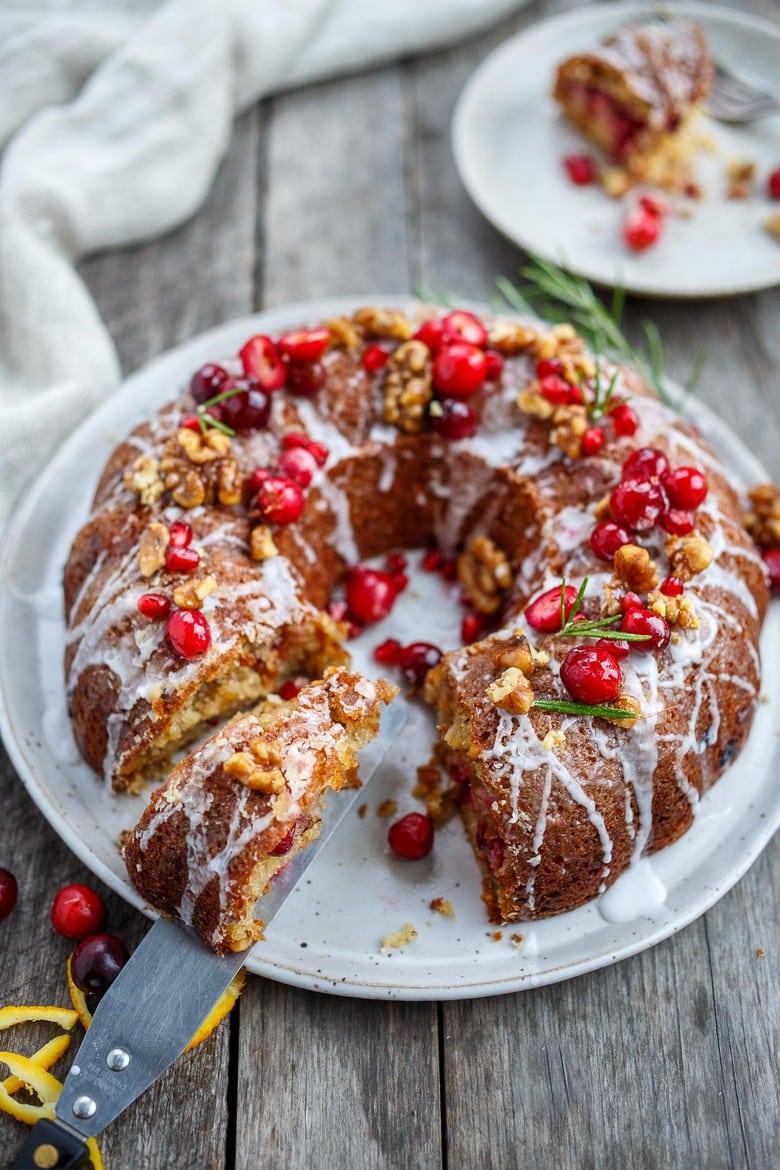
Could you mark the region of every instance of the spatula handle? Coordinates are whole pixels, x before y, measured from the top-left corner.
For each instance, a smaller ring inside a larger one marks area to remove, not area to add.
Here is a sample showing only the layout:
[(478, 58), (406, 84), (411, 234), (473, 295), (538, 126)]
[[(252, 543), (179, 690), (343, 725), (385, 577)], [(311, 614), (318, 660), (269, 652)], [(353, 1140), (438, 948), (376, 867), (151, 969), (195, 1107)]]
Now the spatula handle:
[(86, 1142), (54, 1121), (40, 1120), (32, 1128), (24, 1144), (7, 1170), (85, 1170), (92, 1165)]

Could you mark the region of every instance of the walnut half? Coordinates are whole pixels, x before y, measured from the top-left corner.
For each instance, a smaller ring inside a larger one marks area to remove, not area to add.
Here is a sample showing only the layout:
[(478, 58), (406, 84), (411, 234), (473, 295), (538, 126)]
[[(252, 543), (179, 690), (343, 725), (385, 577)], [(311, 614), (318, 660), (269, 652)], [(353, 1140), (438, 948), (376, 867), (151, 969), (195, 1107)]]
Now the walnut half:
[(457, 569), (458, 579), (475, 610), (480, 613), (489, 614), (495, 613), (500, 606), (504, 596), (511, 586), (513, 578), (509, 561), (505, 553), (487, 536), (481, 535), (473, 538), (466, 549), (457, 557)]

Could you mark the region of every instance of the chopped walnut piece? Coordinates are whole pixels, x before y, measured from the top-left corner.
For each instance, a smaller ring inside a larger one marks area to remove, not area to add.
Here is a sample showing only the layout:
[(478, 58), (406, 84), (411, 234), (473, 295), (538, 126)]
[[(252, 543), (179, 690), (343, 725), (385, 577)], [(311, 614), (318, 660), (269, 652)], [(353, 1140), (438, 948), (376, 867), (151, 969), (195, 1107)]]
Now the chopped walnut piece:
[(526, 714), (534, 704), (533, 691), (525, 675), (517, 667), (509, 667), (492, 683), (486, 689), (486, 696), (492, 703), (514, 714)]
[(230, 756), (223, 764), (225, 772), (245, 786), (253, 790), (271, 793), (279, 793), (285, 786), (285, 777), (279, 768), (274, 766), (274, 762), (270, 759), (266, 761), (259, 760), (255, 746), (259, 742), (254, 740), (250, 751), (239, 751)]
[(429, 908), (451, 919), (455, 920), (455, 913), (451, 902), (438, 895), (432, 899), (429, 904)]
[(513, 580), (509, 561), (505, 553), (487, 536), (481, 535), (473, 538), (466, 549), (457, 556), (457, 576), (474, 609), (479, 613), (491, 614), (497, 611)]
[(532, 674), (537, 664), (543, 664), (540, 657), (545, 652), (536, 652), (524, 638), (517, 644), (510, 644), (500, 649), (496, 657), (497, 662), (504, 667), (515, 667), (528, 677)]
[(132, 492), (138, 495), (142, 504), (148, 506), (152, 505), (164, 494), (165, 486), (160, 473), (160, 465), (155, 458), (148, 456), (139, 456), (124, 473), (123, 480), (126, 487)]
[(249, 748), (256, 760), (263, 765), (277, 766), (281, 763), (283, 756), (283, 749), (280, 740), (270, 740), (266, 739), (261, 736), (254, 739), (249, 743)]
[(216, 477), (216, 493), (219, 503), (225, 506), (234, 506), (242, 502), (243, 494), (243, 480), (237, 459), (230, 457), (220, 459), (215, 463)]
[(578, 458), (581, 454), (582, 437), (590, 426), (586, 408), (579, 405), (559, 405), (555, 410), (553, 417), (554, 427), (550, 435), (550, 443), (556, 445), (572, 458)]
[(780, 211), (773, 213), (764, 219), (764, 226), (769, 234), (773, 236), (776, 240), (780, 241)]
[(496, 320), (490, 327), (488, 333), (488, 345), (492, 348), (505, 355), (511, 356), (531, 348), (536, 342), (538, 335), (536, 331), (531, 327), (507, 320)]
[(422, 428), (428, 405), (433, 396), (431, 372), (431, 356), (428, 347), (420, 340), (411, 340), (402, 344), (391, 356), (385, 366), (384, 393), (384, 419), (408, 434), (418, 433)]
[(712, 548), (708, 542), (697, 532), (685, 537), (668, 537), (666, 543), (666, 551), (670, 563), (671, 573), (686, 581), (706, 569), (712, 562), (714, 555)]
[(181, 507), (190, 508), (199, 506), (206, 502), (206, 486), (201, 474), (186, 460), (170, 455), (165, 455), (160, 465), (164, 475), (165, 488), (171, 491), (173, 500)]
[(516, 404), (522, 413), (544, 420), (551, 419), (555, 411), (555, 407), (548, 399), (543, 396), (538, 388), (538, 384), (535, 380), (530, 386), (519, 393)]
[(170, 538), (168, 528), (162, 522), (154, 521), (147, 526), (140, 540), (137, 555), (138, 564), (142, 574), (146, 579), (165, 566), (166, 554)]
[(230, 436), (212, 427), (205, 432), (195, 431), (184, 427), (177, 430), (176, 441), (190, 462), (198, 465), (213, 461), (227, 454), (230, 449), (231, 441)]
[(755, 487), (747, 494), (752, 507), (743, 517), (743, 524), (754, 541), (761, 548), (780, 548), (780, 488), (770, 482)]
[(741, 200), (749, 198), (753, 193), (756, 171), (756, 166), (753, 161), (745, 159), (733, 159), (727, 165), (727, 198), (733, 200)]
[(658, 577), (655, 564), (646, 548), (632, 544), (626, 544), (617, 549), (614, 555), (614, 566), (616, 575), (626, 589), (639, 593), (644, 593), (654, 588), (658, 583)]
[(189, 579), (176, 586), (173, 596), (174, 602), (179, 608), (193, 610), (200, 609), (205, 599), (216, 590), (217, 586), (216, 578), (212, 575), (202, 579)]
[(600, 182), (606, 194), (614, 199), (622, 198), (632, 185), (632, 179), (624, 168), (616, 167), (605, 167), (600, 173)]
[(621, 693), (618, 698), (609, 704), (611, 707), (631, 713), (633, 718), (619, 717), (612, 717), (604, 716), (606, 721), (623, 728), (629, 729), (635, 725), (641, 714), (641, 704), (637, 698), (627, 693)]
[(364, 331), (365, 335), (370, 337), (391, 338), (406, 341), (411, 338), (415, 330), (412, 324), (401, 310), (386, 309), (374, 307), (365, 307), (356, 311), (352, 320)]
[(278, 555), (278, 550), (274, 542), (270, 526), (261, 523), (252, 529), (250, 535), (250, 554), (253, 561), (262, 561)]
[(349, 318), (342, 316), (328, 319), (325, 323), (331, 334), (331, 347), (351, 350), (359, 347), (362, 339), (362, 333)]
[(684, 596), (675, 597), (666, 595), (660, 592), (650, 592), (647, 598), (647, 607), (671, 624), (687, 629), (698, 629), (699, 623), (693, 608), (692, 600), (688, 597)]

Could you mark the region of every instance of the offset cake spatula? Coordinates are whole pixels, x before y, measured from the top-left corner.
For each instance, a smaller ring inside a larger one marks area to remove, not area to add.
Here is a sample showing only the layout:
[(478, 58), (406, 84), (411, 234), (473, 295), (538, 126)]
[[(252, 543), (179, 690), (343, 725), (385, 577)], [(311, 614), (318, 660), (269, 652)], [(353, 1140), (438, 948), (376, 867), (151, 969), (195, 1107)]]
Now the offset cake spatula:
[[(99, 1003), (55, 1106), (55, 1121), (37, 1121), (9, 1170), (79, 1170), (91, 1164), (85, 1139), (96, 1136), (161, 1076), (181, 1054), (204, 1019), (250, 954), (250, 950), (222, 957), (215, 954), (193, 930), (174, 920), (158, 919)], [(337, 829), (399, 735), (408, 717), (404, 704), (397, 701), (383, 712), (380, 733), (360, 754), (360, 770), (364, 786), (329, 793), (323, 812), (320, 836), (292, 860), (259, 903), (260, 915), (266, 924), (270, 922)]]

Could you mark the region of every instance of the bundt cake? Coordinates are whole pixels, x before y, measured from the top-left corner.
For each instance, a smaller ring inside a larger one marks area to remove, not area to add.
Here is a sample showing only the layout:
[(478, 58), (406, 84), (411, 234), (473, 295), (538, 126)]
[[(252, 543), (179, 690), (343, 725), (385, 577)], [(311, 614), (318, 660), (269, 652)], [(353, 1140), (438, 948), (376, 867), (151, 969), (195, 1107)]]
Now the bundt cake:
[[(758, 634), (768, 598), (765, 567), (740, 523), (739, 500), (715, 456), (692, 429), (633, 373), (588, 352), (572, 326), (510, 320), (481, 321), (471, 313), (368, 308), (277, 338), (254, 336), (234, 359), (197, 370), (185, 395), (142, 423), (113, 454), (98, 487), (93, 514), (75, 541), (65, 576), (68, 625), (67, 668), (75, 734), (86, 759), (117, 789), (133, 786), (218, 715), (229, 714), (345, 662), (348, 625), (372, 619), (333, 604), (334, 589), (360, 561), (399, 549), (434, 546), (455, 563), (470, 611), (464, 624), (472, 644), (444, 656), (424, 685), (441, 730), (440, 760), (485, 875), (485, 898), (492, 918), (506, 921), (566, 911), (597, 895), (635, 859), (678, 838), (691, 822), (697, 801), (740, 750), (751, 724), (759, 686)], [(149, 844), (145, 895), (161, 909), (178, 906), (189, 880), (181, 859), (200, 849), (201, 824), (180, 817)], [(248, 724), (240, 720), (208, 743), (236, 745)], [(128, 852), (131, 873), (150, 825), (148, 816)], [(162, 792), (176, 791), (194, 766), (185, 761)]]
[(253, 917), (255, 903), (266, 891), (273, 876), (319, 833), (323, 792), (357, 784), (356, 754), (377, 732), (382, 704), (390, 701), (396, 688), (334, 667), (322, 679), (304, 687), (288, 701), (269, 700), (256, 711), (236, 716), (190, 753), (152, 795), (150, 803), (123, 849), (128, 873), (135, 887), (152, 906), (191, 925), (218, 952), (245, 950), (261, 937), (263, 923)]

